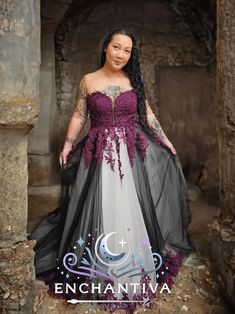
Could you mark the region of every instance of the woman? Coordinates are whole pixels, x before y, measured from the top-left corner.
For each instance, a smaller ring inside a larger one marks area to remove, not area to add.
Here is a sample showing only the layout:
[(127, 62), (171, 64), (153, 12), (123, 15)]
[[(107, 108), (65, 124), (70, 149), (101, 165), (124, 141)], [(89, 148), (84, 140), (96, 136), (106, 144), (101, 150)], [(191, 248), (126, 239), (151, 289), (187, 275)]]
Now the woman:
[[(101, 55), (101, 67), (96, 71), (85, 75), (79, 82), (76, 105), (68, 129), (65, 143), (59, 159), (62, 167), (61, 176), (62, 189), (60, 206), (41, 221), (31, 234), (29, 238), (38, 240), (35, 249), (35, 266), (37, 277), (43, 276), (54, 292), (55, 282), (66, 283), (87, 283), (86, 298), (126, 300), (153, 298), (154, 294), (149, 290), (143, 293), (137, 284), (145, 282), (172, 284), (172, 276), (176, 275), (180, 264), (181, 258), (192, 249), (186, 230), (189, 223), (189, 212), (186, 197), (187, 187), (179, 160), (175, 149), (163, 131), (145, 96), (145, 89), (141, 77), (136, 40), (133, 34), (122, 30), (114, 30), (108, 34), (103, 43)], [(83, 298), (84, 294), (82, 289), (71, 294), (60, 288), (56, 290), (58, 296)], [(78, 136), (89, 116), (91, 123), (90, 130), (77, 142)], [(124, 285), (136, 285), (136, 289), (125, 292), (118, 290), (120, 283)], [(93, 282), (101, 283), (102, 292), (90, 290)], [(115, 291), (104, 292), (106, 283), (111, 283)]]

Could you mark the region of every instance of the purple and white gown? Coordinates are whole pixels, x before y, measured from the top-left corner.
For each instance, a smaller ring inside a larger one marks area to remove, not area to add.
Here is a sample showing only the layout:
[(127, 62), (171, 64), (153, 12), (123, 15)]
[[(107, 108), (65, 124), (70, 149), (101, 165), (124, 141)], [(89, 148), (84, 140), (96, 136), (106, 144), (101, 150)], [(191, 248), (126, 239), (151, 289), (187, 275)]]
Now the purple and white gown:
[[(37, 277), (47, 278), (52, 291), (54, 282), (71, 283), (101, 283), (102, 289), (110, 282), (114, 288), (115, 292), (112, 297), (122, 300), (123, 293), (118, 291), (118, 284), (140, 283), (146, 273), (153, 287), (158, 282), (162, 283), (166, 280), (170, 285), (180, 266), (180, 258), (192, 250), (187, 230), (190, 218), (187, 200), (187, 187), (178, 156), (173, 154), (161, 141), (157, 136), (150, 136), (136, 119), (137, 107), (137, 95), (133, 89), (123, 91), (115, 99), (114, 111), (112, 99), (101, 91), (96, 91), (87, 96), (86, 102), (91, 124), (90, 129), (74, 146), (70, 154), (68, 167), (61, 171), (61, 201), (59, 207), (50, 212), (34, 229), (28, 238), (37, 240), (35, 248), (35, 268)], [(142, 297), (140, 286), (134, 291), (130, 288), (125, 298), (131, 300)], [(96, 291), (91, 294), (89, 289), (86, 298), (104, 299), (109, 297)], [(72, 298), (85, 298), (79, 293)], [(71, 295), (66, 296), (63, 290), (62, 296), (68, 299)]]

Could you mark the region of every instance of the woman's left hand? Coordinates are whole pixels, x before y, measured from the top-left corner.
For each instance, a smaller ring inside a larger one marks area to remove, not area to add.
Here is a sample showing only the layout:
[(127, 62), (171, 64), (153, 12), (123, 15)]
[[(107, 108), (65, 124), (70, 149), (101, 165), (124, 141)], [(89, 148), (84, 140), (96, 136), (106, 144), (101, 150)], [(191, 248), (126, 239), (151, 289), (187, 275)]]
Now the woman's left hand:
[(177, 153), (172, 143), (167, 139), (166, 138), (163, 142), (171, 151), (172, 153), (176, 155)]

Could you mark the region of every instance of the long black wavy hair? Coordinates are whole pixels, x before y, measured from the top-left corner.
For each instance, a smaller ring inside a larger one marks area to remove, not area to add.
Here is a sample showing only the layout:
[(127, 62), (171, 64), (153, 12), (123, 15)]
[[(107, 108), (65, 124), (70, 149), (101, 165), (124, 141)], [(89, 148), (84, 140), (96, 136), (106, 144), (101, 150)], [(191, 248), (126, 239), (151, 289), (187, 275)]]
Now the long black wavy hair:
[(145, 89), (144, 84), (141, 77), (141, 73), (139, 59), (139, 52), (137, 46), (137, 41), (135, 35), (131, 32), (129, 32), (124, 29), (115, 29), (108, 33), (102, 43), (100, 67), (104, 66), (106, 59), (106, 51), (107, 47), (115, 34), (127, 35), (131, 38), (133, 45), (130, 58), (128, 62), (122, 69), (123, 71), (127, 73), (128, 77), (130, 80), (131, 84), (137, 95), (137, 111), (140, 125), (144, 128), (149, 135), (156, 136), (152, 129), (148, 126), (146, 110), (146, 105), (145, 101), (146, 101)]

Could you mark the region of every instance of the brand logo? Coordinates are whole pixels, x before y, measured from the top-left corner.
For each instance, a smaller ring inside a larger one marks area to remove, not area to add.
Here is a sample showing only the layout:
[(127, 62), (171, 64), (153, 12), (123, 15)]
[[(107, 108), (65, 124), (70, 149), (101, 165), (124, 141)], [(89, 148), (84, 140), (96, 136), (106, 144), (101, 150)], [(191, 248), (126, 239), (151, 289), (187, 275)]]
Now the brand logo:
[[(153, 252), (148, 239), (142, 239), (131, 248), (122, 236), (120, 239), (116, 237), (116, 232), (111, 232), (106, 234), (102, 233), (97, 239), (89, 233), (87, 242), (81, 237), (76, 241), (71, 252), (64, 255), (62, 263), (56, 268), (64, 278), (64, 282), (55, 282), (55, 294), (70, 293), (90, 296), (90, 300), (84, 300), (81, 298), (72, 298), (66, 301), (73, 304), (80, 303), (118, 303), (122, 305), (119, 308), (127, 307), (127, 303), (141, 303), (145, 306), (149, 306), (157, 292), (162, 293), (171, 293), (169, 286), (164, 280), (164, 274), (168, 272), (168, 268), (167, 264), (163, 263), (163, 257), (157, 252)], [(99, 295), (99, 299), (91, 299), (92, 295)], [(110, 249), (109, 242), (113, 243)], [(114, 237), (113, 241), (111, 241), (111, 237)]]

